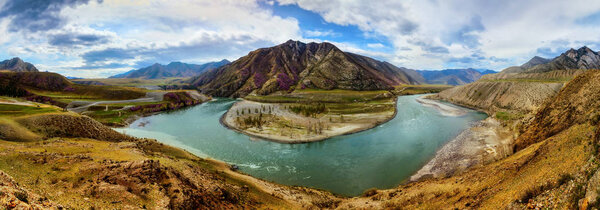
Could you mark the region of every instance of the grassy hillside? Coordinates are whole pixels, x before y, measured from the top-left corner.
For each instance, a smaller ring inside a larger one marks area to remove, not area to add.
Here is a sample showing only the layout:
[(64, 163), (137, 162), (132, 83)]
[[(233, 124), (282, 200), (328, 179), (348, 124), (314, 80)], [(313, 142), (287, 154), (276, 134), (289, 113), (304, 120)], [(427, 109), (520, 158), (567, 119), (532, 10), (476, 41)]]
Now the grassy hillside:
[(145, 90), (134, 88), (111, 86), (99, 86), (74, 84), (61, 75), (55, 73), (43, 72), (0, 72), (0, 95), (26, 98), (27, 100), (56, 105), (60, 106), (64, 106), (73, 100), (119, 100), (139, 98), (145, 96)]
[(558, 70), (542, 73), (501, 73), (485, 75), (479, 80), (473, 83), (449, 89), (441, 92), (437, 94), (436, 98), (445, 100), (466, 106), (483, 110), (493, 115), (497, 112), (512, 112), (512, 114), (521, 114), (536, 110), (549, 98), (557, 94), (564, 84), (578, 75), (585, 73), (585, 70)]
[[(22, 132), (27, 132), (40, 138), (34, 141), (18, 136), (14, 139), (6, 139), (4, 135), (8, 129), (0, 129), (0, 169), (8, 175), (0, 180), (2, 186), (13, 186), (0, 194), (0, 206), (6, 208), (31, 205), (61, 206), (67, 208), (115, 208), (119, 209), (146, 208), (194, 209), (199, 208), (293, 208), (328, 205), (331, 201), (323, 199), (338, 199), (330, 194), (310, 189), (282, 186), (262, 181), (231, 171), (228, 166), (222, 163), (201, 159), (185, 151), (158, 143), (154, 140), (132, 138), (116, 132), (88, 117), (70, 113), (61, 113), (57, 107), (54, 113), (27, 113), (30, 107), (23, 107), (17, 118), (14, 113), (0, 115), (0, 126), (7, 125)], [(12, 111), (18, 110), (13, 106), (3, 108)]]

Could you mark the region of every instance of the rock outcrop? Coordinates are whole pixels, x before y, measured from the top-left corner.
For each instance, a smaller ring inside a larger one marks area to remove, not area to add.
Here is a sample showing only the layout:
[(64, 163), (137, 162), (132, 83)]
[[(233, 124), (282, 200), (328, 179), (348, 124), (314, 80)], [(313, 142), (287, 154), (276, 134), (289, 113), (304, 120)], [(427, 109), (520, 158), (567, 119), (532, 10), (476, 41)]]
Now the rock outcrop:
[(51, 201), (46, 198), (39, 195), (31, 192), (23, 187), (18, 183), (9, 175), (0, 170), (0, 206), (3, 209), (61, 209), (63, 206), (58, 205)]
[(0, 70), (7, 70), (15, 72), (39, 72), (37, 68), (32, 64), (24, 61), (17, 57), (16, 57), (9, 60), (5, 60), (1, 62), (0, 63)]
[(557, 70), (584, 69), (600, 69), (600, 55), (586, 46), (576, 49), (571, 49), (563, 53), (559, 56), (552, 59), (547, 59), (536, 56), (526, 63), (520, 66), (514, 66), (503, 70), (502, 73), (519, 73), (523, 72), (527, 73), (542, 72), (547, 72)]

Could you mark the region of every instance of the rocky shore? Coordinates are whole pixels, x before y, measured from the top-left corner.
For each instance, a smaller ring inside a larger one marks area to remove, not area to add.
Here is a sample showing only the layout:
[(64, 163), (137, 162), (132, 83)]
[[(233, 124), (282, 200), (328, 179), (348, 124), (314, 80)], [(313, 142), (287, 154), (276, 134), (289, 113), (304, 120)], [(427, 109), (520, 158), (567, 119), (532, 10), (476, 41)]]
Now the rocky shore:
[(512, 154), (512, 145), (514, 141), (513, 136), (509, 129), (503, 127), (499, 121), (489, 116), (488, 118), (479, 122), (462, 132), (455, 138), (442, 147), (428, 163), (410, 178), (410, 181), (417, 181), (424, 178), (434, 178), (447, 177), (464, 170), (473, 166), (480, 165), (492, 162), (508, 156)]

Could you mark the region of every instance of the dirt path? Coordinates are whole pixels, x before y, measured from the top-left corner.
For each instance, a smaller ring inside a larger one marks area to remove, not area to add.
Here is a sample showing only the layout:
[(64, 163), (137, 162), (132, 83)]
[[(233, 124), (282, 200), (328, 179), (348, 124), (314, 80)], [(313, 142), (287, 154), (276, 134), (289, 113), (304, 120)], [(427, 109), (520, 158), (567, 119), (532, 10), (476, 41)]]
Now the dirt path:
[(0, 98), (0, 104), (15, 105), (30, 106), (34, 106), (37, 104), (30, 102), (27, 101), (23, 102), (12, 99), (4, 99)]
[(157, 102), (161, 101), (154, 98), (140, 98), (138, 99), (127, 100), (109, 101), (99, 101), (95, 102), (83, 101), (74, 101), (70, 103), (67, 107), (67, 110), (79, 113), (89, 110), (87, 108), (97, 105), (113, 104), (126, 103), (148, 102)]

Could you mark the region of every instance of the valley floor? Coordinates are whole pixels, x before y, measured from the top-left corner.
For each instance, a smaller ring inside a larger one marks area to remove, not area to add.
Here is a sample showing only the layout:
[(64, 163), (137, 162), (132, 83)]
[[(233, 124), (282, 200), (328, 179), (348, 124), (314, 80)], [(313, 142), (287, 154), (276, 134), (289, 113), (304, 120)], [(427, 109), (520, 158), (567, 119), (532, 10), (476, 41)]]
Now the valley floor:
[[(284, 186), (251, 177), (235, 171), (223, 163), (196, 157), (185, 151), (147, 139), (137, 139), (120, 134), (86, 116), (62, 111), (57, 107), (18, 104), (0, 105), (0, 170), (0, 190), (0, 205), (5, 208), (36, 206), (40, 207), (90, 208), (200, 208), (245, 208), (300, 209), (314, 208), (367, 209), (401, 208), (412, 209), (452, 209), (456, 208), (493, 209), (557, 208), (568, 209), (596, 207), (599, 201), (600, 177), (598, 155), (600, 135), (599, 86), (600, 73), (591, 71), (568, 83), (553, 100), (549, 100), (537, 111), (533, 119), (516, 128), (521, 134), (514, 142), (520, 146), (512, 155), (493, 161), (483, 158), (485, 164), (477, 164), (468, 170), (433, 176), (387, 190), (368, 190), (362, 196), (349, 198), (340, 197), (324, 191), (300, 187)], [(248, 98), (258, 103), (244, 101), (245, 113), (252, 112), (253, 119), (245, 123), (260, 126), (267, 125), (260, 116), (261, 111), (268, 113), (266, 103), (288, 103), (291, 108), (269, 107), (270, 114), (287, 113), (289, 109), (294, 115), (324, 116), (335, 107), (324, 104), (325, 111), (319, 106), (310, 107), (298, 102), (320, 97), (314, 93), (298, 93), (294, 97)], [(336, 107), (350, 116), (353, 110), (361, 110), (373, 101), (361, 101), (344, 96), (330, 100), (333, 105), (341, 100), (358, 104), (358, 107)], [(512, 123), (487, 121), (466, 132), (479, 133), (485, 140), (492, 134), (483, 127), (501, 124), (512, 129)], [(380, 107), (374, 110), (389, 109), (389, 98), (382, 92), (369, 93)], [(471, 138), (463, 141), (476, 142), (487, 151), (487, 146), (493, 143)], [(496, 136), (501, 142), (510, 134)], [(463, 150), (464, 146), (450, 147), (450, 150)], [(500, 146), (493, 151), (499, 153), (505, 149)], [(463, 160), (450, 157), (450, 161)]]

